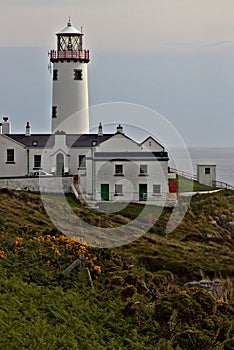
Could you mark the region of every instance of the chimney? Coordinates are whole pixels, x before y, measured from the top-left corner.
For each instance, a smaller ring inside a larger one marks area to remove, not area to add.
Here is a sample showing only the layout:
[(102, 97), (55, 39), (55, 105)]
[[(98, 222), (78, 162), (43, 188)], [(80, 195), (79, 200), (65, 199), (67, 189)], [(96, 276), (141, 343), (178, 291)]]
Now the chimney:
[(0, 136), (2, 133), (2, 123), (0, 123)]
[(119, 133), (123, 134), (123, 128), (120, 123), (117, 127), (117, 133)]
[(2, 130), (2, 134), (10, 134), (11, 132), (11, 125), (9, 121), (7, 116), (5, 116), (3, 117)]
[(31, 128), (29, 122), (27, 122), (25, 133), (25, 136), (30, 136), (31, 134)]
[(103, 136), (103, 131), (101, 122), (100, 121), (98, 128), (98, 136)]

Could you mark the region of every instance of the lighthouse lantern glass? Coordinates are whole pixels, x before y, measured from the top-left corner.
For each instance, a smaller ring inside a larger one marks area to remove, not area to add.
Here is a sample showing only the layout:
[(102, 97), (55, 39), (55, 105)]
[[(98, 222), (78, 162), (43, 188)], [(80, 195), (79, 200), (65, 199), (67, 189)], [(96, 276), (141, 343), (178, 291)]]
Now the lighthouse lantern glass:
[(80, 35), (58, 35), (58, 51), (62, 51), (66, 50), (71, 51), (82, 51), (82, 34)]

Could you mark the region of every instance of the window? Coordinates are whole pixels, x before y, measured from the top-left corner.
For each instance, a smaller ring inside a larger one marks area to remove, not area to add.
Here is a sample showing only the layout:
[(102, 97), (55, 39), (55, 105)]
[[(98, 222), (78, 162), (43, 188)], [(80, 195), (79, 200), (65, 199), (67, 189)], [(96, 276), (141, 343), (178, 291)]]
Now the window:
[(59, 70), (55, 69), (53, 71), (53, 80), (58, 80), (58, 71)]
[(159, 184), (154, 184), (153, 187), (153, 194), (160, 194), (161, 192), (161, 185)]
[(115, 196), (122, 195), (123, 195), (123, 185), (121, 184), (115, 184), (115, 195), (114, 193)]
[(34, 168), (41, 168), (41, 155), (34, 155)]
[(80, 69), (74, 69), (74, 80), (82, 80), (83, 79), (82, 74), (82, 70)]
[(7, 163), (14, 163), (15, 162), (14, 157), (14, 149), (7, 149)]
[(123, 176), (123, 165), (115, 165), (115, 175), (118, 176)]
[(38, 146), (38, 141), (32, 141), (32, 146)]
[(52, 118), (57, 118), (57, 106), (52, 106)]
[(209, 168), (205, 168), (205, 174), (210, 174), (211, 173), (211, 169)]
[(81, 168), (85, 169), (83, 168), (86, 168), (86, 156), (84, 155), (79, 155), (79, 161), (78, 166), (79, 170)]
[(147, 175), (148, 169), (147, 165), (140, 165), (140, 174), (138, 174), (142, 176)]

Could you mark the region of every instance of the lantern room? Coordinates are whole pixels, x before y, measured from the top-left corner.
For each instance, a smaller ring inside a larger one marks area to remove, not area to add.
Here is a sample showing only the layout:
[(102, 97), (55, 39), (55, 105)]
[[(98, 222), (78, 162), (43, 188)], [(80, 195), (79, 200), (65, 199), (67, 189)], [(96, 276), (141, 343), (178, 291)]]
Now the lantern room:
[(75, 28), (73, 26), (71, 22), (70, 17), (66, 27), (57, 34), (57, 50), (51, 50), (50, 54), (51, 62), (54, 62), (60, 60), (72, 59), (73, 60), (79, 60), (85, 62), (89, 62), (89, 50), (83, 50), (83, 33)]

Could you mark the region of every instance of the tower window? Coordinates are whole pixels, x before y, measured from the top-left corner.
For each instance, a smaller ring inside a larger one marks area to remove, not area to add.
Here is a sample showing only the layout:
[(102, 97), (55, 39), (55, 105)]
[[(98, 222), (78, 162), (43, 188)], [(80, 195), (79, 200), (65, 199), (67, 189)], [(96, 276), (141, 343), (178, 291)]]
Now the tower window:
[(207, 167), (206, 169), (205, 167), (205, 174), (210, 174), (211, 173), (211, 169)]
[(14, 157), (14, 149), (7, 149), (7, 163), (14, 163), (15, 162)]
[(34, 168), (41, 168), (41, 155), (34, 155)]
[(57, 118), (57, 106), (52, 106), (52, 118)]
[(83, 80), (82, 74), (82, 70), (80, 69), (74, 69), (74, 80)]
[(53, 80), (58, 80), (58, 71), (59, 70), (55, 69), (53, 71)]

